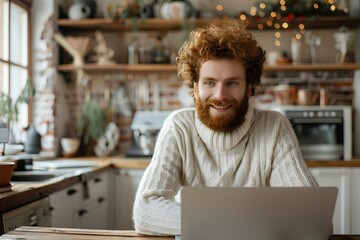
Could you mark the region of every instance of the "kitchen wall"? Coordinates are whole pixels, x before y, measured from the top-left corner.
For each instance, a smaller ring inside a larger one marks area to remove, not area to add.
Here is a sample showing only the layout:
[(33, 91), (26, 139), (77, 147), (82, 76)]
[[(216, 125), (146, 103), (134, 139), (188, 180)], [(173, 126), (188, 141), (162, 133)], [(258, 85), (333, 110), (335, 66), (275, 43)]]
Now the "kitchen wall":
[[(66, 135), (70, 125), (74, 123), (81, 104), (84, 93), (83, 91), (78, 92), (73, 82), (66, 82), (63, 75), (57, 73), (55, 68), (58, 62), (58, 47), (50, 37), (55, 25), (58, 12), (58, 6), (62, 6), (66, 10), (72, 1), (68, 0), (33, 0), (32, 26), (33, 34), (32, 40), (33, 46), (33, 76), (38, 92), (35, 100), (34, 111), (35, 122), (39, 131), (43, 136), (43, 146), (45, 150), (59, 152), (59, 138)], [(109, 48), (115, 49), (116, 55), (114, 61), (121, 63), (126, 63), (126, 47), (134, 34), (138, 35), (141, 42), (152, 46), (156, 35), (149, 33), (104, 33)], [(281, 50), (290, 53), (290, 41), (297, 31), (282, 31), (280, 48), (274, 45), (274, 30), (252, 31), (260, 45), (268, 52), (275, 50)], [(330, 63), (335, 62), (336, 53), (332, 34), (335, 30), (316, 30), (315, 34), (321, 37), (322, 41), (317, 50), (318, 63)], [(173, 89), (179, 86), (173, 75), (168, 75), (173, 80), (168, 87), (163, 86), (162, 103), (163, 108), (176, 108), (181, 106), (176, 97), (176, 93)], [(224, 13), (233, 13), (231, 9), (242, 10), (248, 10), (257, 0), (237, 2), (231, 0), (221, 1)], [(163, 40), (165, 46), (174, 49), (179, 49), (184, 34), (178, 31), (168, 33)], [(219, 1), (208, 0), (192, 0), (193, 5), (202, 9), (213, 10)], [(123, 140), (128, 142), (129, 133), (128, 129), (131, 119), (121, 118), (118, 123), (122, 129)], [(98, 94), (102, 94), (104, 75), (95, 74), (92, 79), (94, 83), (92, 88), (98, 90)], [(355, 155), (360, 156), (360, 144), (360, 126), (355, 126)], [(349, 4), (352, 16), (359, 16), (360, 8), (358, 0), (351, 0)], [(308, 46), (302, 41), (302, 62), (310, 62), (310, 55)], [(355, 95), (355, 107), (356, 113), (355, 122), (360, 122), (360, 97)], [(98, 0), (97, 17), (103, 17), (102, 11), (105, 0)], [(357, 38), (356, 61), (360, 62), (360, 38)], [(360, 89), (360, 74), (358, 70), (355, 81), (354, 89)], [(120, 79), (124, 77), (120, 74), (110, 74), (112, 79)], [(49, 61), (38, 61), (45, 53)], [(127, 145), (122, 143), (120, 151), (126, 149)], [(360, 37), (360, 28), (356, 32)]]

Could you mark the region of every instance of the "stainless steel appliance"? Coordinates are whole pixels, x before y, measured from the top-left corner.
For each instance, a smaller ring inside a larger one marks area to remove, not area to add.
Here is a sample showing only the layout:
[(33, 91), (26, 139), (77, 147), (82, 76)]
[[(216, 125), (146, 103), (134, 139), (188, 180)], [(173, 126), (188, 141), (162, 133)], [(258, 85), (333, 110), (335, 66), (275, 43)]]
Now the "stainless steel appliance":
[(126, 155), (128, 157), (151, 157), (154, 151), (155, 145), (157, 138), (159, 132), (162, 126), (165, 119), (172, 112), (168, 111), (137, 111), (134, 116), (131, 124), (132, 136), (132, 142), (129, 150)]
[(291, 123), (299, 141), (301, 151), (305, 160), (344, 160), (348, 161), (352, 159), (352, 110), (351, 106), (342, 106), (338, 105), (330, 106), (294, 106), (286, 105), (284, 106), (280, 106), (272, 107), (271, 110), (279, 111), (287, 117)]

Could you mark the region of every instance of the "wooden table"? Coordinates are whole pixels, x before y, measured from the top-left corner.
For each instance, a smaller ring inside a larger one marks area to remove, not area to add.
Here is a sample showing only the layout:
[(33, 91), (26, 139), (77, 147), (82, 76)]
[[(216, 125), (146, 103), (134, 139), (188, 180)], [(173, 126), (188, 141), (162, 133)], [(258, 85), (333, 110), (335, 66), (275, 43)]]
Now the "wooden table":
[[(104, 239), (123, 240), (145, 240), (149, 239), (158, 240), (174, 240), (174, 237), (159, 237), (139, 235), (133, 231), (106, 230), (94, 230), (84, 229), (62, 228), (36, 227), (32, 227), (24, 226), (16, 229), (1, 236), (0, 235), (0, 239), (4, 239), (11, 240), (19, 239), (23, 240), (27, 239), (52, 240), (58, 239), (81, 240), (90, 240), (95, 239), (100, 240)], [(360, 235), (336, 235), (330, 239), (333, 240), (360, 240)]]

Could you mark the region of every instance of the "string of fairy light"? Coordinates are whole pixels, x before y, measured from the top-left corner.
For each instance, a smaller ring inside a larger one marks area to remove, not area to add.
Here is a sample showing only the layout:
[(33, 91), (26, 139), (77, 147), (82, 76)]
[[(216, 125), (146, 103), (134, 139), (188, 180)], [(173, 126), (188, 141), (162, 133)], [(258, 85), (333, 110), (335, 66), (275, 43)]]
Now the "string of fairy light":
[[(275, 41), (274, 42), (275, 46), (281, 46), (281, 40), (282, 35), (281, 30), (297, 29), (298, 31), (291, 40), (294, 41), (299, 41), (305, 33), (305, 24), (301, 22), (296, 24), (298, 26), (291, 26), (295, 23), (291, 21), (294, 19), (294, 15), (291, 19), (286, 12), (288, 8), (286, 0), (279, 0), (280, 11), (276, 12), (271, 10), (267, 17), (266, 11), (268, 4), (264, 2), (257, 3), (257, 6), (252, 6), (249, 11), (249, 15), (254, 18), (257, 17), (264, 20), (257, 24), (257, 29), (261, 30), (268, 28), (273, 28), (278, 30), (274, 32)], [(328, 5), (331, 12), (337, 11), (336, 0), (323, 0), (324, 4)], [(247, 13), (242, 12), (239, 16), (239, 20), (245, 21), (249, 18)], [(313, 10), (319, 10), (320, 7), (319, 2), (311, 2)], [(215, 9), (219, 12), (222, 12), (223, 8), (222, 4), (217, 4)], [(341, 11), (347, 14), (350, 10), (345, 6)]]

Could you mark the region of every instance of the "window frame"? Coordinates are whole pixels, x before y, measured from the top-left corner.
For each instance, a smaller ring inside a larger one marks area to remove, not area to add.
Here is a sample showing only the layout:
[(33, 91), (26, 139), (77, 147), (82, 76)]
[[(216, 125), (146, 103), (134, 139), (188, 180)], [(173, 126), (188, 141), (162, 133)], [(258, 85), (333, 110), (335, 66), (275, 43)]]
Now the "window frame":
[[(8, 0), (10, 9), (11, 3), (16, 5), (26, 11), (27, 15), (27, 50), (27, 66), (26, 68), (23, 66), (11, 60), (11, 34), (8, 34), (8, 38), (9, 46), (7, 54), (8, 54), (8, 59), (6, 60), (0, 57), (0, 63), (6, 64), (9, 76), (10, 77), (6, 80), (10, 81), (11, 77), (11, 66), (19, 67), (27, 70), (28, 79), (32, 76), (32, 66), (31, 57), (32, 59), (31, 52), (31, 45), (32, 47), (31, 38), (31, 32), (32, 34), (31, 27), (31, 7), (32, 1), (30, 0)], [(32, 121), (32, 100), (30, 97), (28, 104), (28, 125), (30, 125)], [(11, 21), (11, 11), (9, 11), (8, 22), (8, 27), (10, 31)], [(12, 86), (11, 82), (10, 82), (9, 82), (7, 91), (9, 94)]]

